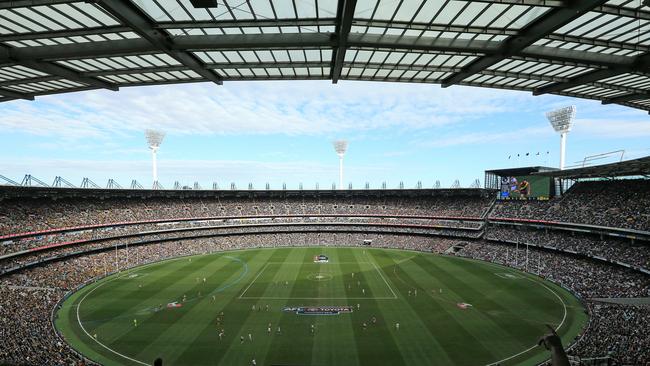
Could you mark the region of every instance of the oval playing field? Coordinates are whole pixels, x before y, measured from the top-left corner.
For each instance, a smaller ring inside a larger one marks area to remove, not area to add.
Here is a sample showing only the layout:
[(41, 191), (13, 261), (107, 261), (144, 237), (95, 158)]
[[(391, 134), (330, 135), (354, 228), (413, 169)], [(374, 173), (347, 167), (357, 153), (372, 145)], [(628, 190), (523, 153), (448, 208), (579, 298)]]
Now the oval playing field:
[[(587, 320), (583, 307), (570, 293), (547, 281), (507, 268), (465, 259), (408, 251), (361, 248), (321, 248), (310, 247), (234, 251), (174, 259), (135, 268), (87, 286), (67, 299), (56, 315), (56, 326), (73, 347), (90, 358), (104, 364), (149, 365), (160, 356), (166, 365), (251, 365), (254, 358), (257, 365), (440, 365), (535, 364), (549, 355), (535, 344), (548, 323), (557, 329), (565, 344), (577, 336)], [(314, 258), (321, 254), (328, 257), (326, 263), (317, 263)]]

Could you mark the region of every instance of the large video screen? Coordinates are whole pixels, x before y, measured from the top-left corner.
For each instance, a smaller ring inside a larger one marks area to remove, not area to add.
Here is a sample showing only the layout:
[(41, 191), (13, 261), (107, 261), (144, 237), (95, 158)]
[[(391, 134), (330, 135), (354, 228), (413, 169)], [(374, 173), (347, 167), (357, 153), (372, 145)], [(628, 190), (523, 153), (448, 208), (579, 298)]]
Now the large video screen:
[(551, 183), (552, 181), (550, 177), (544, 177), (527, 175), (523, 176), (501, 177), (501, 184), (500, 197), (503, 199), (524, 199), (528, 198), (539, 199), (548, 199), (551, 191)]

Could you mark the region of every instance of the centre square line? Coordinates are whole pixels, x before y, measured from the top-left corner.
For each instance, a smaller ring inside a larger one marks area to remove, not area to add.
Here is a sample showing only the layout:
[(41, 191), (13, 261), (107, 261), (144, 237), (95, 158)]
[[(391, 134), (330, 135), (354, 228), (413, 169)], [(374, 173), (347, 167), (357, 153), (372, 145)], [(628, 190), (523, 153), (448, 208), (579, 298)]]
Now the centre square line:
[[(245, 296), (247, 292), (258, 279), (266, 270), (268, 266), (273, 264), (278, 265), (302, 265), (306, 262), (267, 262), (262, 269), (249, 284), (244, 290), (238, 298), (242, 300), (365, 300), (396, 300), (398, 297), (381, 272), (376, 263), (369, 261), (357, 261), (355, 262), (336, 262), (339, 264), (367, 264), (372, 265), (389, 290), (392, 296), (366, 297), (285, 297), (263, 296)], [(315, 265), (322, 266), (327, 266), (327, 264), (321, 263), (314, 263)]]

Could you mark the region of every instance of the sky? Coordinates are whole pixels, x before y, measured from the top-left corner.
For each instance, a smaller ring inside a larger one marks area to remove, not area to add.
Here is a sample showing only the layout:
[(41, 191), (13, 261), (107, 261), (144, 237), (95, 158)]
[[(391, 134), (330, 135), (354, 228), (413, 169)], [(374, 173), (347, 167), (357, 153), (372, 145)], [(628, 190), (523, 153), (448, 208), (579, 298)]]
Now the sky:
[[(146, 129), (165, 131), (166, 135), (158, 153), (159, 180), (164, 187), (171, 188), (176, 183), (211, 188), (214, 181), (223, 189), (235, 183), (237, 187), (263, 189), (268, 182), (272, 188), (297, 188), (301, 182), (304, 188), (330, 188), (338, 179), (338, 158), (332, 146), (333, 140), (346, 139), (350, 143), (344, 162), (344, 185), (380, 187), (384, 181), (390, 189), (404, 182), (404, 187), (415, 187), (419, 180), (426, 189), (439, 181), (442, 187), (450, 187), (456, 179), (465, 188), (478, 179), (482, 183), (485, 169), (539, 165), (556, 167), (559, 163), (559, 138), (546, 119), (545, 112), (569, 105), (577, 105), (577, 116), (567, 144), (567, 165), (579, 164), (587, 156), (625, 149), (624, 159), (650, 155), (650, 116), (644, 111), (587, 100), (549, 95), (535, 97), (526, 92), (457, 86), (444, 89), (437, 85), (351, 81), (258, 81), (254, 82), (225, 82), (223, 86), (207, 83), (122, 88), (119, 92), (103, 90), (39, 97), (34, 101), (15, 101), (0, 103), (0, 175), (19, 181), (28, 173), (50, 185), (57, 175), (78, 186), (85, 176), (103, 187), (111, 177), (126, 188), (134, 179), (147, 188), (152, 185), (151, 156), (143, 134)], [(620, 154), (613, 154), (598, 162), (611, 162), (620, 158)]]

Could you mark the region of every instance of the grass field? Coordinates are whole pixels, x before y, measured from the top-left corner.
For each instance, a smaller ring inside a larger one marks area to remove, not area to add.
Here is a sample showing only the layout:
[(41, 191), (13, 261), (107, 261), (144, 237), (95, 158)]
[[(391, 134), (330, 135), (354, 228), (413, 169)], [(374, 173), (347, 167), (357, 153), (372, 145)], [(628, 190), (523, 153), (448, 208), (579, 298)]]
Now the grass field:
[[(481, 365), (499, 362), (504, 365), (534, 364), (547, 357), (547, 352), (535, 346), (547, 323), (557, 328), (565, 343), (574, 338), (587, 320), (581, 304), (566, 291), (553, 284), (514, 270), (477, 261), (408, 251), (355, 248), (318, 248), (310, 247), (244, 250), (175, 259), (135, 268), (85, 287), (70, 297), (57, 314), (56, 326), (76, 349), (92, 359), (105, 364), (144, 365), (161, 356), (167, 365), (250, 365), (253, 357), (259, 365)], [(285, 306), (331, 306), (351, 306), (354, 312), (335, 315), (301, 315), (283, 310)], [(320, 254), (328, 255), (330, 263), (314, 263), (313, 257)], [(180, 303), (181, 307), (167, 307), (172, 302)], [(224, 329), (223, 340), (219, 338), (219, 329)], [(463, 309), (461, 303), (472, 304)]]

